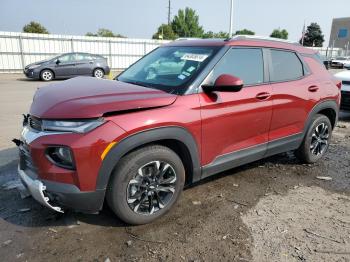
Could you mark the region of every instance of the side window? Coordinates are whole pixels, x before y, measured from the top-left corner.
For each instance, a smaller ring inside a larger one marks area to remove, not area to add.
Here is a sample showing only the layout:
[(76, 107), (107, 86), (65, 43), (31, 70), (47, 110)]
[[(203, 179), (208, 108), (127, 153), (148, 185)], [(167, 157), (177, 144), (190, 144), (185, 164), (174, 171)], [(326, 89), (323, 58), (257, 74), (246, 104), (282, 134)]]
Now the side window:
[(264, 82), (264, 71), (263, 54), (261, 48), (231, 48), (228, 52), (219, 62), (215, 67), (211, 73), (206, 84), (213, 85), (218, 76), (222, 74), (229, 74), (238, 77), (242, 79), (245, 85), (251, 85), (260, 84)]
[(86, 60), (85, 55), (86, 54), (78, 53), (76, 55), (76, 61), (81, 61)]
[(84, 54), (84, 59), (87, 60), (93, 60), (92, 56), (89, 54)]
[(271, 75), (270, 77), (272, 82), (286, 81), (291, 80), (295, 80), (303, 76), (303, 66), (300, 60), (297, 55), (293, 52), (277, 50), (271, 50), (271, 63), (272, 61)]
[(58, 58), (60, 61), (61, 62), (63, 63), (70, 62), (74, 60), (74, 54), (66, 54), (68, 55), (64, 55)]

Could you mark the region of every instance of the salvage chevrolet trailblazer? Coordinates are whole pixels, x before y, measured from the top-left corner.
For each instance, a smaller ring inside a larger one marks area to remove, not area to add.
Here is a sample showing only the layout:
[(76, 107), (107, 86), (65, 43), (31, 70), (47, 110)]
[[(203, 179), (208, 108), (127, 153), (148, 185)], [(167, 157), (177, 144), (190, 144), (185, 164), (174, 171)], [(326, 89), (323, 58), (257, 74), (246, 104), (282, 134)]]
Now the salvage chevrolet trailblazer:
[(21, 139), (16, 141), (20, 150), (19, 176), (33, 197), (43, 205), (59, 212), (70, 209), (91, 213), (100, 211), (105, 201), (120, 219), (130, 224), (141, 224), (148, 223), (165, 214), (176, 202), (185, 186), (222, 171), (276, 154), (292, 150), (302, 162), (313, 163), (320, 159), (327, 150), (338, 115), (341, 84), (328, 73), (315, 51), (292, 43), (264, 38), (238, 36), (228, 40), (178, 40), (156, 49), (132, 65), (114, 80), (103, 80), (90, 77), (77, 77), (66, 81), (53, 83), (36, 91), (29, 113), (25, 117)]

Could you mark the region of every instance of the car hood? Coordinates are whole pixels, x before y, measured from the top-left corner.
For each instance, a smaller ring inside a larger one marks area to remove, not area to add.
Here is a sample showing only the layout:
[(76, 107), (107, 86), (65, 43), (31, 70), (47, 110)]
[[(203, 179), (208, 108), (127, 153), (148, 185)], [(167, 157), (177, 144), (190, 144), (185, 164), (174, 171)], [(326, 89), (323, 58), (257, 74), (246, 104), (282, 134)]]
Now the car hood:
[(106, 80), (98, 79), (90, 77), (77, 77), (72, 79), (48, 85), (37, 90), (30, 109), (30, 114), (36, 117), (46, 119), (71, 119), (94, 118), (100, 117), (107, 113), (115, 113), (128, 110), (139, 110), (166, 106), (172, 104), (178, 96), (158, 90), (134, 85), (118, 81)]
[(44, 60), (33, 63), (27, 65), (26, 68), (27, 68), (34, 65), (42, 65), (47, 63), (51, 61), (53, 59), (46, 59), (48, 60)]

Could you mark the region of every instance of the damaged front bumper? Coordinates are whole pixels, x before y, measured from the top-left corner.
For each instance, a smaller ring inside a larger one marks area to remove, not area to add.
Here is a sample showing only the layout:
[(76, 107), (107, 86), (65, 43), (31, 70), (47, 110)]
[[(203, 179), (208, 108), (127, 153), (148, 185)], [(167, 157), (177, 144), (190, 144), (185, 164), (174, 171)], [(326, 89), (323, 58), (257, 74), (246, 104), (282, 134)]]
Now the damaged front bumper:
[(32, 171), (28, 169), (22, 170), (19, 166), (18, 173), (23, 184), (33, 198), (41, 204), (57, 212), (64, 213), (64, 209), (70, 209), (81, 212), (91, 214), (96, 214), (102, 209), (105, 195), (105, 190), (87, 191), (81, 191), (74, 185), (61, 183), (47, 180), (41, 179)]
[(34, 199), (44, 206), (45, 206), (55, 211), (62, 213), (64, 213), (63, 209), (60, 207), (52, 205), (48, 202), (50, 201), (49, 197), (45, 195), (46, 186), (39, 180), (35, 180), (28, 176), (24, 171), (19, 168), (18, 169), (18, 173), (23, 184), (29, 192)]

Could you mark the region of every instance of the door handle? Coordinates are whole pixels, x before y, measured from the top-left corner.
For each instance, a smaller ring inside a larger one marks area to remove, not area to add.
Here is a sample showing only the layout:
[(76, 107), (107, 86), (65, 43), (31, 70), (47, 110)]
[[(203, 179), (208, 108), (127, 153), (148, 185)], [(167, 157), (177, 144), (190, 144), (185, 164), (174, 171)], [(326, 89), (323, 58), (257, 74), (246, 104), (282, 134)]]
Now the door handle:
[(265, 100), (271, 97), (271, 94), (267, 92), (260, 92), (262, 93), (258, 93), (256, 96), (257, 99), (260, 100)]
[(308, 91), (313, 92), (314, 92), (318, 91), (319, 87), (315, 85), (311, 85), (313, 86), (308, 87)]

